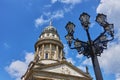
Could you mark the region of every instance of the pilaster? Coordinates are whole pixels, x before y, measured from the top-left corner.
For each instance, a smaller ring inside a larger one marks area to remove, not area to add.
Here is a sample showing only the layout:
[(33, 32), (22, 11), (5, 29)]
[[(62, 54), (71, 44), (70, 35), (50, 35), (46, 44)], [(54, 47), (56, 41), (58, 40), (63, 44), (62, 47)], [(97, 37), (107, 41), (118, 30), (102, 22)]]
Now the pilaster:
[(48, 58), (52, 59), (52, 44), (50, 44), (50, 56), (49, 54), (50, 57)]
[(44, 43), (42, 46), (42, 51), (41, 58), (44, 59)]
[(58, 52), (59, 54), (58, 44), (56, 47), (56, 59), (58, 59)]

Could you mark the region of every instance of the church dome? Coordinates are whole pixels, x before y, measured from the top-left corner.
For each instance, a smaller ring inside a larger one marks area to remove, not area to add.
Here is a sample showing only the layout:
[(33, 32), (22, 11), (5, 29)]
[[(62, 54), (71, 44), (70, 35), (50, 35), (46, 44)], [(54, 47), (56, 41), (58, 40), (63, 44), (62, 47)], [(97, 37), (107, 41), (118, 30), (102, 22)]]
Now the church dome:
[(53, 39), (60, 40), (60, 38), (56, 29), (56, 28), (51, 25), (50, 25), (46, 27), (45, 27), (40, 36), (38, 37), (41, 39), (48, 39), (46, 38), (50, 39)]
[(50, 26), (46, 27), (43, 31), (44, 32), (57, 32), (56, 28), (52, 26)]

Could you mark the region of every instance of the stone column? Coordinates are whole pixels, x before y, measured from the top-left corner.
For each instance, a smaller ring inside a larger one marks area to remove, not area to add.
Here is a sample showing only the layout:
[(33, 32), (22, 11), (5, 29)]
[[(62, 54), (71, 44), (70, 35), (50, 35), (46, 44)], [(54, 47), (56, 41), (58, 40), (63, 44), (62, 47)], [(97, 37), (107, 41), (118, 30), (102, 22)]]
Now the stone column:
[(38, 53), (38, 47), (37, 45), (36, 51), (34, 55), (34, 60), (36, 60)]
[(63, 55), (62, 50), (61, 48), (60, 57), (60, 59), (61, 61), (63, 56), (62, 53)]
[(59, 52), (58, 48), (58, 44), (56, 47), (56, 60), (58, 60), (58, 55)]
[(39, 50), (39, 47), (37, 45), (37, 51), (36, 52), (40, 51)]
[(52, 51), (51, 53), (52, 49), (52, 44), (50, 44), (50, 52), (49, 59), (52, 59)]
[(44, 59), (44, 43), (42, 46), (42, 50), (41, 59)]

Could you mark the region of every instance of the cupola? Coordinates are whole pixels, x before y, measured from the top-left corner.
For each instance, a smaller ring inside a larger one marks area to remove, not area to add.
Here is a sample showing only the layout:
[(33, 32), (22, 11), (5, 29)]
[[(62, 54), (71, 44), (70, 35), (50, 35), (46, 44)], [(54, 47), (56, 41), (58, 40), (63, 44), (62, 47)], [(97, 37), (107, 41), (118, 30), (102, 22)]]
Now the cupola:
[(51, 25), (51, 22), (50, 25), (44, 28), (44, 29), (40, 35), (38, 40), (35, 45), (35, 54), (34, 61), (41, 62), (39, 63), (47, 64), (56, 63), (56, 62), (65, 60), (63, 48), (64, 48), (62, 42), (61, 43), (60, 38), (56, 29), (56, 28)]

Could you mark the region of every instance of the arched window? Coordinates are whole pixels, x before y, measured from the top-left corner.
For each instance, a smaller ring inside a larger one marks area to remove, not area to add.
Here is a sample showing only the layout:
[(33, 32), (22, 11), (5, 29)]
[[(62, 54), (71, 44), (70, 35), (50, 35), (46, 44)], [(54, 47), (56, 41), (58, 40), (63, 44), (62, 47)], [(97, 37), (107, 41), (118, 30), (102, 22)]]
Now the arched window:
[(49, 36), (49, 34), (46, 35)]
[(49, 50), (50, 48), (49, 44), (46, 44), (45, 46), (45, 50)]
[(48, 59), (48, 53), (45, 54), (45, 59)]
[(54, 45), (52, 45), (52, 51), (55, 51), (56, 50), (56, 46)]
[(60, 59), (61, 57), (61, 49), (59, 48), (58, 58)]

